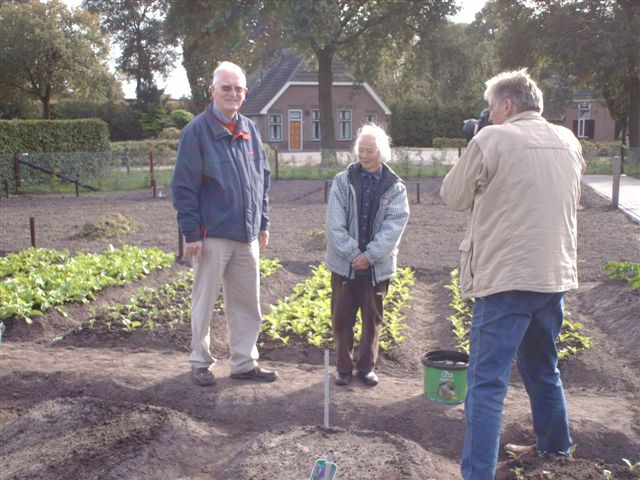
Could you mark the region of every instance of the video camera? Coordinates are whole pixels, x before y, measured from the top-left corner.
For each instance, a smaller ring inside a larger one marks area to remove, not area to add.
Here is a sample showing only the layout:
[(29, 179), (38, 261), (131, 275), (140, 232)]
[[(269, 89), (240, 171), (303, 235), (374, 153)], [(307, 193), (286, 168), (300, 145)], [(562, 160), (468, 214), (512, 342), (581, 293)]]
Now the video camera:
[(486, 126), (490, 124), (489, 117), (490, 109), (483, 109), (479, 119), (468, 119), (464, 120), (462, 129), (468, 142), (477, 134), (479, 130)]

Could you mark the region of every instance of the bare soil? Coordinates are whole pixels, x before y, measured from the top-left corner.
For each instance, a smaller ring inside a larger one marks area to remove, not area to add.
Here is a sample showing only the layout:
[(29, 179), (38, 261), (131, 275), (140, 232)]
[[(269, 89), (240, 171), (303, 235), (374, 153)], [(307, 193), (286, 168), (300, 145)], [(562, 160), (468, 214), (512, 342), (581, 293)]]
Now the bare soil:
[[(172, 331), (124, 333), (78, 330), (90, 315), (87, 305), (68, 305), (68, 318), (51, 309), (31, 326), (19, 321), (9, 322), (0, 351), (0, 479), (307, 479), (315, 460), (334, 450), (340, 479), (458, 479), (464, 427), (462, 405), (445, 405), (425, 399), (421, 358), (428, 351), (456, 347), (447, 318), (449, 297), (445, 285), (458, 261), (457, 247), (465, 232), (466, 216), (446, 210), (438, 195), (441, 179), (420, 179), (421, 203), (416, 203), (416, 180), (408, 181), (412, 214), (400, 248), (400, 263), (415, 268), (417, 280), (406, 313), (406, 340), (394, 351), (382, 355), (378, 368), (380, 385), (369, 389), (356, 380), (346, 387), (331, 386), (330, 429), (323, 429), (323, 351), (297, 342), (286, 346), (263, 342), (260, 361), (279, 370), (280, 378), (270, 385), (230, 380), (224, 316), (214, 314), (211, 349), (220, 360), (214, 370), (218, 381), (212, 388), (194, 386), (186, 360), (190, 336), (187, 323)], [(640, 295), (619, 281), (608, 281), (601, 269), (608, 260), (640, 262), (640, 227), (585, 188), (579, 214), (579, 289), (566, 295), (568, 308), (593, 339), (593, 348), (561, 363), (573, 434), (577, 447), (573, 460), (543, 457), (517, 462), (501, 453), (497, 479), (515, 478), (515, 470), (522, 467), (527, 479), (602, 479), (605, 467), (618, 479), (639, 478), (623, 465), (622, 458), (640, 461)], [(154, 246), (177, 253), (178, 234), (170, 198), (154, 199), (149, 191), (84, 194), (79, 198), (56, 195), (10, 197), (0, 199), (0, 255), (30, 246), (29, 217), (35, 218), (38, 247), (99, 251), (110, 243)], [(310, 266), (322, 261), (323, 250), (314, 233), (323, 229), (325, 208), (323, 181), (283, 181), (274, 183), (271, 194), (271, 242), (264, 256), (280, 259), (285, 267), (262, 283), (262, 306), (265, 311), (310, 273)], [(505, 404), (502, 443), (533, 443), (528, 397), (515, 370)], [(83, 225), (108, 213), (121, 213), (141, 227), (120, 239), (89, 239), (76, 236)], [(172, 268), (157, 272), (131, 286), (103, 290), (94, 304), (125, 302), (142, 285), (157, 287), (172, 280), (187, 265), (179, 260)]]

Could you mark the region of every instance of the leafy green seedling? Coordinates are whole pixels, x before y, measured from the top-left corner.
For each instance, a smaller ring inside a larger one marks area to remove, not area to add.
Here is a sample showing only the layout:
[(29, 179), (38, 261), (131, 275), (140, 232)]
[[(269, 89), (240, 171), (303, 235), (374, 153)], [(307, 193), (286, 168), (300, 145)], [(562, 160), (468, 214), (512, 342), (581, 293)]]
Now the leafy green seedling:
[(509, 456), (511, 460), (520, 465), (524, 462), (523, 461), (522, 455), (516, 452), (510, 451), (506, 451), (507, 455)]
[(525, 478), (524, 473), (524, 468), (522, 467), (517, 467), (511, 470), (513, 472), (515, 480), (521, 480)]

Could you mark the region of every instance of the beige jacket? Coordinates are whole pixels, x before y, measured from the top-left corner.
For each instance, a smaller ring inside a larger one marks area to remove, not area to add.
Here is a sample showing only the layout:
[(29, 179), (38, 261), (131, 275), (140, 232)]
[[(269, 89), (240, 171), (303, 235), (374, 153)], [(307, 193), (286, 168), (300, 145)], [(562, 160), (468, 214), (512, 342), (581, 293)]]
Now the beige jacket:
[(456, 211), (470, 210), (470, 219), (466, 235), (459, 248), (461, 252), (461, 280), (463, 297), (482, 297), (503, 291), (516, 290), (540, 292), (559, 292), (577, 288), (577, 240), (576, 213), (580, 192), (580, 179), (584, 164), (580, 144), (569, 129), (548, 123), (538, 112), (527, 111), (514, 115), (502, 124), (485, 127), (470, 142), (464, 154), (444, 179), (440, 193), (446, 205)]

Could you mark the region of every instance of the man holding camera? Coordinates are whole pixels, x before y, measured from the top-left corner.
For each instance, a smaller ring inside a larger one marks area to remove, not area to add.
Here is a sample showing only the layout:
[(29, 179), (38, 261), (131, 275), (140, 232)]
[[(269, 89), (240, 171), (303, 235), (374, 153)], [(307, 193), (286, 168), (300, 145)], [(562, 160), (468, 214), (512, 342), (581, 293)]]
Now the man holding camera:
[(577, 208), (580, 192), (580, 179), (584, 163), (579, 142), (569, 129), (548, 123), (541, 115), (543, 104), (542, 92), (524, 70), (502, 73), (488, 81), (484, 97), (489, 104), (491, 125), (478, 131), (469, 144), (464, 154), (443, 181), (440, 193), (446, 205), (456, 211), (470, 210), (470, 220), (466, 235), (461, 244), (461, 283), (464, 297), (476, 297), (471, 328), (468, 376), (468, 390), (465, 402), (465, 434), (461, 470), (465, 480), (486, 480), (495, 478), (503, 407), (514, 357), (531, 403), (533, 426), (536, 437), (536, 446), (507, 445), (506, 449), (519, 453), (566, 454), (572, 445), (565, 399), (557, 363), (556, 341), (563, 322), (563, 296), (566, 291), (577, 288)]

